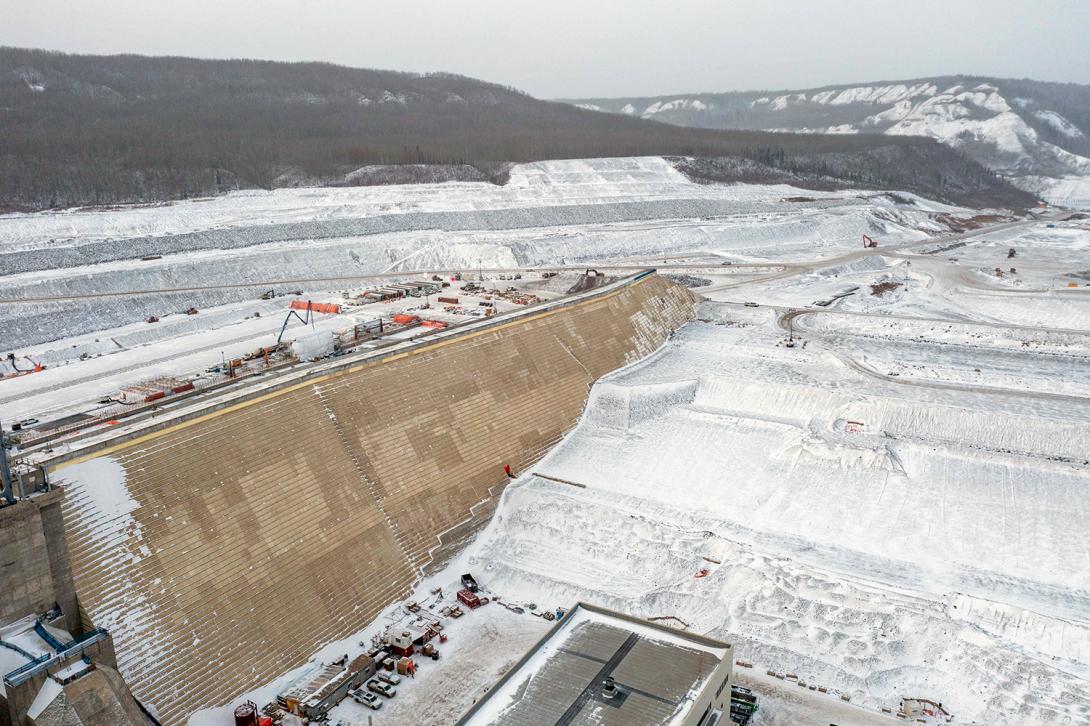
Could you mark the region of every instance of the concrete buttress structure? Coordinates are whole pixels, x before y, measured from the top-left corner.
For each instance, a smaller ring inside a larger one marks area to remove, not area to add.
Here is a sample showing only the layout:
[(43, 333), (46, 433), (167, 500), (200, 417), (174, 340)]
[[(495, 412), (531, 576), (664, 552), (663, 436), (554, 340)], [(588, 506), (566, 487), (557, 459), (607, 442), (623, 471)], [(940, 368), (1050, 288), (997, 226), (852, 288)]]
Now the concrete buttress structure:
[(453, 553), (487, 518), (505, 481), (504, 464), (518, 471), (534, 462), (577, 422), (591, 384), (602, 375), (649, 354), (694, 314), (693, 294), (653, 274), (579, 301), (325, 373), (57, 464), (50, 473), (53, 484), (65, 487), (64, 512), (78, 601), (94, 624), (111, 630), (119, 667), (137, 697), (157, 709), (165, 724), (180, 724), (193, 710), (222, 703), (297, 666), (323, 644), (360, 630), (387, 605), (406, 595), (419, 575)]

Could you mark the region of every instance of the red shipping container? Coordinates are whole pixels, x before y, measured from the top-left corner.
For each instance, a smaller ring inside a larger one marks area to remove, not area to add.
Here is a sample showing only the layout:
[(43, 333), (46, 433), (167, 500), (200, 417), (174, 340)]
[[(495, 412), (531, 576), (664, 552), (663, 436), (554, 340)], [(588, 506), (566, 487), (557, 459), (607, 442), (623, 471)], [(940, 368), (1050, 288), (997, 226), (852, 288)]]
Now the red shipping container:
[(452, 304), (459, 304), (459, 297), (445, 297), (441, 296), (437, 298), (439, 303)]
[(482, 605), (480, 598), (475, 594), (466, 589), (462, 589), (457, 594), (457, 599), (471, 609), (475, 609)]
[(162, 391), (158, 391), (147, 395), (144, 400), (145, 402), (149, 402), (164, 398), (166, 393)]

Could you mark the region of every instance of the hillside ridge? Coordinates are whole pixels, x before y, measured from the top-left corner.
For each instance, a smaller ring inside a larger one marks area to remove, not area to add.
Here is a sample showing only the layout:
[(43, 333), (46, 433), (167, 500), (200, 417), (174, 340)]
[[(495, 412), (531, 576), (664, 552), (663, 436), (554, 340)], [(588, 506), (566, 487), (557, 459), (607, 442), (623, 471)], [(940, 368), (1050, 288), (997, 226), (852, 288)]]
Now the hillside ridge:
[[(562, 103), (537, 100), (515, 89), (447, 73), (421, 74), (351, 68), (329, 64), (169, 57), (71, 55), (47, 51), (0, 47), (0, 211), (30, 211), (75, 206), (160, 201), (210, 195), (244, 188), (401, 183), (413, 181), (467, 181), (503, 183), (511, 164), (550, 159), (635, 156), (734, 157), (758, 162), (807, 184), (902, 189), (953, 203), (1015, 207), (1032, 205), (1035, 198), (1016, 190), (968, 159), (926, 139), (683, 128), (650, 120), (594, 113)], [(928, 163), (889, 167), (889, 156), (928, 159)]]
[(971, 75), (952, 75), (893, 81), (828, 85), (815, 88), (567, 100), (583, 108), (701, 128), (789, 131), (811, 133), (910, 135), (928, 136), (962, 152), (1031, 192), (1047, 192), (1057, 179), (1090, 177), (1090, 85)]

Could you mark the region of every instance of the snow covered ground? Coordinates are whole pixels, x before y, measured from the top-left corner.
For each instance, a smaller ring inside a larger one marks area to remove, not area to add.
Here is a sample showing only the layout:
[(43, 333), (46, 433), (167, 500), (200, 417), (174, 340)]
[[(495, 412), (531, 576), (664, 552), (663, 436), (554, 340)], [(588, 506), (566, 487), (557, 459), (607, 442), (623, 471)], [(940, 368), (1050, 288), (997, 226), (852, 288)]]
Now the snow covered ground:
[[(468, 569), (503, 599), (552, 607), (586, 600), (647, 617), (675, 616), (698, 632), (733, 640), (739, 657), (843, 693), (872, 714), (908, 695), (940, 701), (964, 723), (1084, 724), (1090, 714), (1090, 531), (1081, 524), (1090, 506), (1090, 402), (1040, 399), (1021, 383), (1001, 394), (897, 383), (862, 375), (842, 361), (864, 346), (801, 334), (807, 344), (785, 349), (774, 311), (707, 302), (695, 321), (652, 358), (597, 383), (580, 426), (533, 470), (586, 486), (579, 488), (526, 473), (508, 488), (493, 522), (460, 560), (427, 586)], [(1026, 382), (1050, 377), (1011, 352), (980, 339), (985, 356), (959, 347), (946, 356), (994, 372), (1017, 363)], [(1086, 386), (1090, 360), (1083, 354), (1067, 363), (1069, 376)], [(903, 330), (891, 325), (890, 340), (913, 341), (924, 326), (908, 321)], [(939, 343), (918, 342), (920, 361), (942, 354)], [(466, 616), (476, 620), (507, 613), (494, 608)], [(411, 688), (433, 694), (433, 685), (423, 679)], [(497, 661), (518, 651), (498, 644)], [(975, 340), (976, 327), (953, 332)], [(438, 683), (445, 703), (453, 696)]]
[(831, 257), (853, 247), (864, 233), (892, 242), (920, 240), (947, 230), (936, 214), (969, 212), (908, 195), (804, 192), (811, 202), (783, 201), (802, 192), (787, 186), (693, 184), (660, 158), (544, 162), (517, 166), (505, 187), (471, 183), (246, 192), (167, 205), (0, 216), (0, 337), (6, 351), (58, 340), (195, 307), (202, 309), (253, 300), (267, 289), (321, 291), (342, 288), (347, 279), (400, 271), (522, 267), (583, 263), (604, 258), (668, 255), (701, 250), (732, 262)]
[[(642, 616), (678, 618), (695, 631), (726, 639), (758, 667), (740, 676), (768, 696), (758, 723), (880, 723), (902, 695), (940, 700), (964, 723), (1082, 724), (1090, 721), (1090, 462), (1090, 221), (1053, 216), (988, 227), (963, 237), (949, 237), (948, 218), (974, 214), (906, 195), (804, 192), (813, 202), (784, 201), (801, 193), (789, 187), (693, 185), (660, 159), (549, 162), (518, 167), (507, 187), (475, 184), (276, 191), (143, 208), (0, 217), (0, 257), (16, 265), (0, 276), (0, 340), (50, 366), (42, 373), (0, 381), (0, 413), (8, 420), (106, 394), (125, 381), (206, 366), (270, 340), (281, 323), (287, 299), (257, 300), (263, 289), (300, 289), (326, 300), (376, 274), (483, 267), (510, 270), (546, 265), (659, 265), (663, 272), (709, 280), (699, 315), (657, 354), (596, 384), (581, 423), (533, 471), (584, 485), (576, 487), (524, 472), (507, 490), (492, 522), (450, 567), (421, 583), (415, 599), (435, 605), (432, 587), (442, 587), (448, 603), (460, 573), (471, 569), (499, 599), (549, 609), (585, 600)], [(545, 620), (491, 605), (449, 623), (444, 651), (374, 715), (347, 701), (333, 715), (346, 723), (451, 723), (546, 631)], [(361, 651), (384, 626), (412, 619), (396, 604), (365, 631), (338, 644), (314, 643), (318, 661)], [(790, 693), (764, 676), (766, 669), (795, 673), (833, 694)], [(198, 726), (230, 723), (229, 709), (195, 715)], [(327, 316), (318, 325), (329, 332), (352, 324), (346, 316)], [(292, 674), (251, 695), (264, 704)], [(877, 251), (861, 248), (862, 233), (880, 241)], [(67, 254), (79, 264), (52, 265)]]
[[(738, 656), (757, 665), (739, 679), (766, 696), (758, 724), (811, 722), (882, 723), (904, 695), (939, 700), (965, 724), (1081, 724), (1090, 719), (1090, 531), (1081, 523), (1090, 507), (1090, 333), (1078, 312), (1054, 326), (1059, 304), (1084, 307), (1086, 297), (1059, 292), (983, 296), (940, 270), (964, 267), (919, 250), (789, 270), (792, 276), (723, 290), (722, 295), (775, 301), (779, 307), (710, 302), (660, 353), (596, 384), (581, 423), (533, 472), (585, 485), (580, 488), (526, 473), (509, 487), (491, 524), (455, 563), (417, 589), (420, 600), (437, 584), (450, 588), (467, 569), (503, 600), (549, 608), (586, 600), (647, 617), (677, 617), (693, 630), (734, 641)], [(412, 715), (435, 725), (466, 708), (544, 629), (540, 620), (490, 606), (451, 624), (451, 643), (474, 642), (472, 660), (444, 656), (375, 717), (379, 725)], [(987, 257), (1015, 244), (1029, 264), (1081, 263), (1085, 229), (1041, 222), (965, 244), (957, 253)], [(797, 691), (764, 674), (766, 669), (822, 685), (834, 695)], [(808, 304), (855, 285), (861, 290), (825, 308)], [(348, 723), (364, 723), (362, 709), (346, 703), (334, 715)], [(868, 286), (893, 279), (909, 285), (875, 296)], [(783, 316), (796, 305), (809, 307), (787, 324)], [(798, 338), (794, 347), (785, 346), (786, 324)]]

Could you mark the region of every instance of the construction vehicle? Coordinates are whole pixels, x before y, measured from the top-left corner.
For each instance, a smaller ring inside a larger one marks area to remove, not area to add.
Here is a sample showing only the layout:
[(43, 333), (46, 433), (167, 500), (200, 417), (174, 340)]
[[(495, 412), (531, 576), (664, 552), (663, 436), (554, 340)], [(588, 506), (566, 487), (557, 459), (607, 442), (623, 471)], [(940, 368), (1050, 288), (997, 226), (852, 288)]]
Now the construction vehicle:
[(314, 318), (312, 311), (312, 304), (307, 300), (304, 316), (300, 316), (294, 309), (289, 309), (276, 340), (276, 345), (280, 345), (288, 324), (293, 316), (305, 325), (311, 325), (312, 330), (314, 326), (313, 322)]
[(36, 362), (28, 356), (21, 356), (31, 364), (30, 368), (24, 370), (20, 369), (17, 363), (17, 359), (14, 353), (8, 353), (7, 358), (11, 366), (14, 371), (14, 375), (22, 375), (30, 373), (41, 372), (46, 367), (40, 363)]
[(863, 247), (866, 248), (877, 248), (878, 246), (877, 241), (865, 234), (862, 235)]
[(471, 573), (466, 573), (461, 576), (461, 582), (464, 588), (470, 592), (474, 593), (478, 592), (479, 588), (478, 584)]

